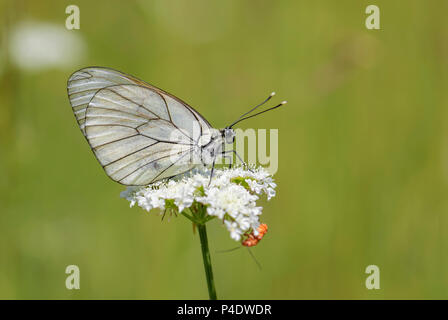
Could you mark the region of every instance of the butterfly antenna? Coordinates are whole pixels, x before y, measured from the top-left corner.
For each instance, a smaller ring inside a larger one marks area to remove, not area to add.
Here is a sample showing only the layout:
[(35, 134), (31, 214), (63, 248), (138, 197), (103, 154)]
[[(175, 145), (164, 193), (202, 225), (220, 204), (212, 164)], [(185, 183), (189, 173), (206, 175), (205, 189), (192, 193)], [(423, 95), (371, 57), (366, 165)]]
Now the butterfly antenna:
[(287, 101), (284, 101), (279, 104), (275, 106), (262, 111), (257, 113), (240, 119), (236, 121), (227, 128), (230, 128), (236, 124), (242, 121), (256, 116), (274, 109), (278, 108), (287, 103)]
[(271, 99), (276, 93), (274, 92), (272, 92), (264, 101), (254, 107), (250, 110), (239, 117), (234, 123), (227, 127), (230, 128), (243, 117), (250, 113), (259, 107), (263, 105)]

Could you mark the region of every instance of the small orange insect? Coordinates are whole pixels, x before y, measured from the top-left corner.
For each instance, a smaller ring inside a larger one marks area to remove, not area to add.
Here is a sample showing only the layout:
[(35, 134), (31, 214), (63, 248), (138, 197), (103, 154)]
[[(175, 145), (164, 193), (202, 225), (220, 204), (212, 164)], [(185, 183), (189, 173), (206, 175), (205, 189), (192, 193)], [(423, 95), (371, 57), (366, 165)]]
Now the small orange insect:
[(257, 227), (258, 233), (257, 237), (256, 235), (255, 237), (253, 230), (250, 234), (246, 234), (247, 238), (243, 239), (242, 244), (243, 246), (250, 247), (257, 245), (260, 240), (261, 242), (261, 240), (267, 232), (268, 231), (268, 227), (267, 224), (260, 224), (258, 228)]

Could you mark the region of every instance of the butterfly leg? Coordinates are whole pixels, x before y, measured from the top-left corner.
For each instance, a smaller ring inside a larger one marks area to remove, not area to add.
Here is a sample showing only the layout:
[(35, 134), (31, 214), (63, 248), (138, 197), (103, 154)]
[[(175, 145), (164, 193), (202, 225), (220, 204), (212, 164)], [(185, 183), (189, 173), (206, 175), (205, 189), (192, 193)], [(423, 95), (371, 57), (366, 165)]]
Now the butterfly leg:
[(208, 185), (209, 187), (214, 173), (215, 165), (216, 157), (215, 157), (212, 164), (212, 167), (209, 181)]
[[(237, 151), (233, 149), (234, 150), (228, 150), (221, 153), (223, 154), (230, 153), (230, 152), (234, 153), (243, 165), (247, 168), (248, 168), (248, 170), (252, 172), (252, 171), (249, 167), (248, 165), (241, 157), (237, 152)], [(232, 160), (231, 163), (229, 167), (230, 169), (232, 162)]]
[(230, 155), (225, 155), (225, 153), (222, 153), (222, 158), (229, 160), (229, 169), (230, 169), (232, 165), (233, 159)]

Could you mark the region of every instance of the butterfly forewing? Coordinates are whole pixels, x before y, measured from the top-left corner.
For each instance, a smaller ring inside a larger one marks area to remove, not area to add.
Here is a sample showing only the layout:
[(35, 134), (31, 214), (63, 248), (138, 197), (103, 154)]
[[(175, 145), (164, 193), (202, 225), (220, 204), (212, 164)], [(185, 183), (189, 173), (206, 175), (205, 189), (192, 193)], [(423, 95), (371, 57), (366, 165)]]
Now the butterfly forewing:
[(144, 185), (189, 171), (198, 164), (192, 162), (198, 141), (211, 136), (209, 123), (195, 110), (177, 98), (136, 78), (111, 69), (91, 67), (75, 72), (68, 80), (68, 94), (75, 115), (81, 130), (88, 141), (98, 160), (110, 178), (118, 182), (127, 185)]

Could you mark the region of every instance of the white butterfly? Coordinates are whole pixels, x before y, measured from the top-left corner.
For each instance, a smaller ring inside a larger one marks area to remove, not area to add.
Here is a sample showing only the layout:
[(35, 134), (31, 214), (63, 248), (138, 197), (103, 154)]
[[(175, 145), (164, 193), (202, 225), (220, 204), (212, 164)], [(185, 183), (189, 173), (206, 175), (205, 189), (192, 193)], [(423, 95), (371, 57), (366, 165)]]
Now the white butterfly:
[(69, 78), (67, 88), (69, 99), (80, 128), (96, 157), (109, 177), (115, 181), (125, 185), (147, 185), (156, 181), (184, 173), (199, 165), (214, 166), (217, 157), (222, 156), (227, 152), (233, 152), (238, 156), (234, 150), (223, 152), (224, 143), (233, 144), (235, 135), (232, 126), (238, 122), (281, 106), (285, 101), (274, 107), (247, 117), (242, 118), (270, 99), (275, 94), (273, 93), (262, 103), (243, 115), (231, 125), (221, 130), (213, 129), (208, 121), (189, 105), (172, 95), (139, 79), (112, 69), (100, 67), (88, 67), (75, 72)]

